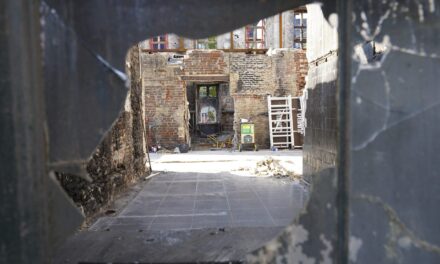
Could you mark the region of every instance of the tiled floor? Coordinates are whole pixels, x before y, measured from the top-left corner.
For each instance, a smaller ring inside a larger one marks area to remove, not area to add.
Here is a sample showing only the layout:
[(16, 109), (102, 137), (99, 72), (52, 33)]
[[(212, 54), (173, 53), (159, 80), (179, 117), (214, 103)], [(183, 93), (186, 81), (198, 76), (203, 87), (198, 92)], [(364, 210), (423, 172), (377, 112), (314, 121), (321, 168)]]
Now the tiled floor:
[(143, 189), (117, 216), (100, 218), (89, 230), (182, 230), (206, 228), (239, 227), (261, 227), (286, 226), (299, 213), (305, 200), (303, 187), (293, 182), (278, 179), (241, 177), (227, 173), (185, 173), (170, 172), (156, 176), (149, 181)]

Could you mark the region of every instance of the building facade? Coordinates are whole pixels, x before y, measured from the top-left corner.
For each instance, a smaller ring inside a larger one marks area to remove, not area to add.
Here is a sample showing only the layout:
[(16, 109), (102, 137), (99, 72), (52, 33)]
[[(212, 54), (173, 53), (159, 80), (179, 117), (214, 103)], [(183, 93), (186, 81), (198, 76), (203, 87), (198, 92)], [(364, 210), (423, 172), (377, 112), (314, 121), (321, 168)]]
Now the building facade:
[(142, 84), (145, 90), (146, 126), (149, 130), (149, 139), (150, 145), (162, 146), (169, 149), (186, 144), (190, 146), (195, 143), (197, 138), (202, 138), (214, 134), (223, 134), (232, 135), (236, 141), (239, 137), (239, 124), (242, 119), (255, 123), (255, 142), (262, 148), (270, 148), (270, 139), (267, 96), (301, 96), (307, 72), (307, 60), (305, 55), (307, 15), (305, 8), (299, 8), (261, 20), (249, 25), (221, 35), (204, 39), (192, 40), (172, 34), (167, 34), (148, 39), (140, 44), (142, 52), (141, 59)]
[(166, 34), (154, 37), (141, 42), (141, 48), (146, 50), (157, 51), (185, 49), (260, 49), (281, 48), (306, 49), (306, 39), (307, 11), (305, 7), (301, 7), (294, 10), (287, 11), (277, 15), (258, 21), (254, 23), (227, 33), (203, 39), (192, 40), (172, 34)]

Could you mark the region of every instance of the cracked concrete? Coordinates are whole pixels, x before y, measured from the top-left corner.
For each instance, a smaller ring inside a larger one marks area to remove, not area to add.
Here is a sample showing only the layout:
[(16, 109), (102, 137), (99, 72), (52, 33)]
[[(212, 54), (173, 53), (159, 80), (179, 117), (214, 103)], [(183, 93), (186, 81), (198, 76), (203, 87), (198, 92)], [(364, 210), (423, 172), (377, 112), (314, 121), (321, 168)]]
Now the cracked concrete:
[(357, 199), (377, 205), (385, 212), (388, 218), (389, 228), (390, 233), (388, 236), (388, 242), (385, 246), (390, 257), (393, 258), (397, 258), (396, 249), (397, 245), (406, 248), (410, 247), (411, 245), (436, 254), (440, 255), (440, 246), (436, 245), (417, 236), (400, 218), (395, 210), (391, 206), (387, 204), (379, 197), (370, 196), (370, 195), (359, 194), (352, 198)]

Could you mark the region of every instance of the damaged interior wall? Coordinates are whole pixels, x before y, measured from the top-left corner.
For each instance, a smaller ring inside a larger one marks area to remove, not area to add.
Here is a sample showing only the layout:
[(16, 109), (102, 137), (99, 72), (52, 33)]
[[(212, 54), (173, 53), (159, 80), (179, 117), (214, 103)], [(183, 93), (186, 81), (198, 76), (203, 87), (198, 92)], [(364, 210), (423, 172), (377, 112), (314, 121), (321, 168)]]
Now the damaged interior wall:
[[(350, 127), (352, 139), (342, 138), (338, 146), (350, 146), (352, 158), (350, 191), (354, 193), (350, 202), (351, 219), (349, 249), (345, 256), (352, 263), (438, 263), (440, 259), (439, 249), (438, 176), (439, 131), (438, 108), (440, 99), (437, 81), (439, 74), (438, 38), (440, 11), (437, 1), (375, 1), (357, 0), (352, 2), (356, 9), (339, 10), (339, 24), (343, 28), (353, 24), (353, 31), (345, 32), (353, 37), (353, 43), (340, 43), (343, 49), (349, 51), (366, 41), (388, 42), (388, 53), (380, 64), (360, 66), (360, 62), (341, 60), (340, 65), (346, 70), (353, 66), (350, 84), (354, 95), (351, 99), (353, 120)], [(1, 107), (1, 166), (4, 173), (0, 179), (2, 206), (1, 214), (0, 261), (7, 263), (48, 263), (52, 248), (48, 242), (54, 221), (62, 224), (66, 219), (61, 213), (49, 218), (48, 173), (54, 167), (53, 160), (64, 161), (70, 165), (89, 156), (101, 138), (100, 130), (106, 131), (117, 115), (125, 97), (125, 90), (110, 89), (102, 90), (96, 83), (102, 82), (111, 83), (118, 88), (123, 87), (97, 58), (89, 59), (90, 54), (79, 50), (75, 41), (59, 39), (57, 31), (46, 31), (47, 24), (40, 24), (40, 1), (8, 0), (0, 2), (0, 48)], [(91, 49), (114, 65), (122, 66), (127, 48), (143, 38), (166, 32), (175, 32), (197, 38), (228, 31), (263, 17), (304, 4), (306, 1), (235, 1), (192, 1), (188, 4), (160, 1), (62, 1), (48, 0), (51, 13), (58, 14), (70, 25), (75, 25), (75, 31)], [(299, 263), (339, 263), (334, 256), (342, 245), (335, 245), (320, 224), (307, 226), (303, 220), (287, 228), (276, 242), (255, 253), (250, 260)], [(332, 201), (336, 183), (334, 173), (327, 173), (330, 179), (326, 184), (315, 185), (311, 200), (305, 214), (310, 216), (309, 221), (323, 221), (333, 229), (334, 208), (326, 201)], [(110, 94), (93, 112), (82, 104), (100, 92)], [(68, 110), (87, 114), (100, 122), (91, 123), (68, 114)], [(50, 63), (56, 54), (66, 56), (61, 63)], [(85, 95), (89, 89), (92, 97), (80, 96), (81, 92), (68, 93), (82, 88)], [(45, 41), (43, 55), (40, 36), (43, 30)], [(324, 7), (334, 7), (334, 1), (324, 1)], [(214, 10), (218, 16), (202, 17), (210, 11)], [(56, 98), (64, 96), (68, 99), (56, 105)], [(201, 17), (188, 15), (188, 11), (198, 11)], [(52, 74), (43, 75), (46, 67), (52, 68)], [(208, 26), (196, 28), (204, 20)], [(172, 16), (169, 20), (159, 19), (165, 15)], [(89, 133), (77, 133), (78, 127)], [(81, 146), (81, 152), (76, 152), (75, 145)], [(379, 112), (376, 116), (370, 115), (377, 108)], [(63, 45), (47, 46), (51, 43)], [(341, 0), (338, 4), (348, 3)]]
[[(349, 101), (348, 105), (336, 100), (333, 91), (329, 97), (326, 92), (334, 90), (335, 66), (332, 56), (316, 67), (311, 65), (307, 82), (308, 87), (316, 86), (312, 91), (308, 89), (306, 141), (304, 148), (304, 172), (313, 179), (312, 194), (304, 213), (278, 238), (249, 256), (249, 261), (255, 263), (289, 262), (287, 263), (438, 263), (440, 259), (440, 215), (437, 209), (440, 201), (437, 159), (440, 143), (437, 139), (439, 132), (439, 109), (440, 96), (437, 79), (440, 73), (440, 57), (438, 53), (440, 8), (436, 1), (394, 1), (374, 2), (361, 0), (353, 2), (353, 13), (350, 5), (339, 12), (340, 33), (339, 40), (344, 40), (337, 51), (341, 66), (338, 70), (338, 91), (352, 96), (338, 98)], [(335, 32), (323, 24), (323, 31), (317, 36), (309, 30), (309, 49), (319, 55), (326, 51), (313, 49), (314, 40), (322, 40), (318, 47), (327, 47), (327, 51), (334, 48), (329, 43), (335, 44)], [(329, 107), (339, 102), (338, 123), (348, 125), (339, 128), (338, 134), (348, 132), (343, 138), (333, 134), (335, 123), (327, 120), (337, 111)], [(309, 19), (311, 31), (318, 21)], [(319, 76), (324, 82), (312, 80), (315, 73)], [(346, 156), (339, 156), (342, 149), (347, 149)], [(348, 124), (340, 121), (349, 115)], [(341, 189), (341, 181), (350, 184)], [(314, 12), (315, 8), (308, 8), (309, 15)], [(402, 34), (402, 28), (409, 31)]]
[[(376, 2), (358, 1), (353, 7), (354, 24), (351, 31), (352, 39), (349, 47), (353, 50), (352, 69), (350, 79), (352, 92), (350, 100), (351, 104), (350, 146), (349, 153), (351, 160), (350, 172), (351, 180), (350, 190), (349, 249), (352, 263), (440, 263), (440, 214), (438, 208), (440, 201), (440, 183), (438, 159), (440, 148), (438, 137), (440, 130), (440, 91), (438, 81), (440, 74), (440, 2), (425, 0), (421, 1)], [(374, 51), (370, 53), (370, 43), (374, 43)], [(366, 61), (362, 60), (363, 55), (367, 57)]]
[(187, 127), (188, 121), (188, 107), (186, 103), (186, 93), (184, 83), (179, 77), (182, 71), (179, 65), (172, 65), (168, 64), (168, 57), (158, 54), (147, 54), (143, 53), (141, 56), (141, 65), (145, 103), (146, 115), (145, 121), (149, 137), (149, 145), (159, 145), (171, 149), (182, 144), (188, 144), (189, 136), (189, 132)]
[(254, 263), (335, 263), (335, 250), (338, 239), (337, 226), (336, 197), (337, 193), (336, 184), (337, 136), (337, 103), (336, 99), (337, 93), (336, 88), (337, 84), (338, 40), (336, 25), (330, 22), (325, 18), (319, 5), (307, 5), (308, 16), (314, 18), (308, 20), (308, 26), (307, 30), (308, 40), (307, 58), (309, 62), (306, 80), (306, 123), (303, 151), (303, 172), (305, 179), (311, 183), (311, 195), (304, 211), (284, 232), (281, 236), (268, 243), (268, 245), (248, 256), (248, 262)]
[[(0, 263), (48, 263), (53, 246), (48, 242), (53, 235), (67, 237), (65, 233), (61, 234), (54, 224), (62, 225), (68, 232), (75, 229), (65, 225), (68, 215), (61, 213), (74, 207), (67, 208), (68, 200), (65, 195), (48, 198), (48, 190), (52, 187), (49, 183), (48, 173), (53, 170), (83, 173), (88, 160), (116, 119), (124, 105), (127, 92), (123, 73), (126, 52), (133, 45), (146, 38), (166, 32), (173, 32), (193, 38), (202, 38), (212, 34), (216, 35), (306, 3), (294, 1), (277, 0), (276, 4), (257, 0), (238, 1), (232, 0), (211, 2), (194, 0), (189, 3), (180, 1), (126, 1), (104, 0), (74, 1), (42, 0), (29, 1), (21, 0), (0, 1), (0, 58), (0, 72), (2, 99), (0, 115), (2, 148), (0, 161), (4, 174), (1, 178), (0, 195), (4, 205), (1, 211)], [(66, 207), (61, 211), (51, 206), (53, 200), (66, 201)], [(174, 19), (162, 20), (170, 15)], [(213, 9), (218, 16), (212, 16)], [(193, 16), (195, 10), (199, 16)]]
[(97, 213), (106, 205), (113, 200), (114, 196), (122, 192), (130, 185), (136, 182), (143, 176), (150, 171), (146, 142), (146, 132), (144, 120), (145, 112), (145, 106), (142, 100), (144, 94), (143, 89), (141, 84), (139, 62), (139, 51), (138, 46), (134, 46), (128, 53), (126, 70), (130, 79), (131, 88), (126, 99), (124, 107), (122, 111), (112, 127), (94, 153), (87, 166), (87, 172), (93, 181), (89, 182), (75, 175), (62, 173), (58, 173), (58, 178), (62, 186), (77, 205), (88, 216)]
[(189, 141), (189, 131), (187, 115), (189, 109), (186, 104), (187, 100), (187, 89), (193, 89), (196, 84), (216, 83), (220, 85), (221, 102), (223, 126), (225, 130), (230, 130), (232, 126), (235, 131), (239, 131), (240, 119), (249, 119), (256, 124), (255, 130), (257, 144), (263, 148), (269, 148), (270, 143), (269, 136), (267, 102), (267, 95), (275, 96), (300, 95), (304, 87), (304, 79), (307, 68), (307, 63), (304, 50), (274, 50), (268, 54), (247, 54), (243, 52), (226, 52), (218, 50), (191, 50), (186, 53), (180, 64), (170, 59), (174, 57), (174, 53), (143, 53), (142, 67), (144, 84), (146, 93), (147, 125), (150, 129), (152, 141), (170, 148)]

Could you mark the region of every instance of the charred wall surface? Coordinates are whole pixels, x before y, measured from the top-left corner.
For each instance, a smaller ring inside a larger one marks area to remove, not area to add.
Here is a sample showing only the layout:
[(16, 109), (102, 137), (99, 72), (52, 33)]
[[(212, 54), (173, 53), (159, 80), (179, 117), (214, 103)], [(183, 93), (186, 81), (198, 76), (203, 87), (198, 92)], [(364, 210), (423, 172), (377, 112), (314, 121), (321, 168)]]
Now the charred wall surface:
[(56, 174), (62, 186), (77, 205), (88, 216), (98, 212), (113, 199), (115, 195), (124, 191), (126, 187), (136, 182), (142, 176), (150, 171), (148, 164), (148, 155), (146, 151), (146, 136), (145, 125), (143, 116), (144, 106), (142, 99), (143, 92), (140, 80), (139, 67), (139, 54), (137, 45), (129, 51), (127, 59), (127, 69), (131, 82), (131, 89), (126, 99), (123, 110), (114, 124), (94, 153), (87, 165), (87, 172), (93, 181), (89, 182), (75, 175), (63, 173)]
[[(350, 46), (353, 52), (351, 79), (351, 134), (350, 153), (351, 160), (350, 237), (350, 252), (355, 257), (350, 259), (352, 263), (440, 263), (440, 214), (437, 209), (440, 202), (440, 182), (438, 160), (440, 148), (438, 137), (440, 130), (440, 91), (437, 79), (440, 74), (439, 38), (440, 26), (440, 6), (438, 1), (379, 2), (372, 5), (367, 1), (357, 1), (353, 12), (355, 19)], [(369, 53), (367, 49), (357, 48), (371, 42), (375, 43), (375, 52)], [(362, 56), (368, 56), (368, 61), (361, 60)], [(378, 52), (382, 52), (381, 56), (373, 56)], [(371, 31), (363, 30), (370, 27)], [(402, 29), (408, 32), (402, 34)]]
[[(124, 67), (126, 52), (134, 44), (146, 38), (167, 32), (173, 32), (193, 38), (200, 38), (223, 33), (305, 3), (280, 0), (273, 2), (263, 2), (256, 0), (237, 1), (233, 0), (219, 1), (118, 1), (114, 0), (64, 1), (51, 0), (41, 1), (8, 0), (0, 2), (0, 46), (1, 110), (0, 114), (2, 133), (1, 163), (5, 177), (1, 177), (1, 198), (5, 205), (2, 210), (2, 235), (0, 241), (0, 261), (8, 263), (48, 263), (53, 246), (51, 236), (65, 238), (77, 225), (71, 223), (68, 212), (75, 211), (62, 191), (52, 193), (59, 188), (47, 175), (53, 170), (85, 173), (85, 165), (120, 113), (126, 98), (125, 78), (120, 73)], [(59, 207), (52, 205), (53, 200), (63, 205)], [(162, 18), (173, 16), (168, 21)], [(214, 9), (217, 16), (212, 16)]]
[[(438, 84), (439, 9), (437, 1), (341, 1), (338, 20), (341, 29), (341, 52), (349, 52), (349, 56), (341, 56), (339, 76), (349, 72), (349, 84), (338, 87), (339, 91), (352, 93), (351, 104), (342, 111), (351, 111), (351, 122), (337, 130), (350, 130), (350, 136), (338, 138), (339, 149), (349, 146), (350, 167), (342, 167), (338, 174), (352, 179), (348, 189), (338, 189), (338, 193), (350, 194), (349, 225), (340, 217), (341, 229), (348, 228), (350, 237), (341, 232), (337, 237), (338, 243), (333, 238), (336, 234), (332, 221), (335, 211), (331, 203), (337, 183), (330, 167), (328, 181), (315, 185), (312, 197), (304, 215), (273, 242), (251, 256), (249, 261), (259, 262), (326, 263), (438, 263), (440, 258), (438, 220), (438, 161), (439, 145)], [(65, 223), (68, 218), (50, 205), (53, 200), (66, 200), (64, 196), (47, 196), (53, 188), (48, 177), (48, 172), (63, 165), (75, 166), (74, 161), (87, 159), (118, 114), (125, 98), (123, 87), (109, 65), (123, 65), (126, 50), (134, 43), (146, 37), (170, 31), (196, 38), (222, 33), (267, 16), (302, 5), (308, 1), (184, 1), (108, 1), (104, 0), (66, 1), (47, 0), (50, 13), (58, 15), (73, 31), (98, 57), (84, 51), (75, 40), (61, 37), (65, 35), (61, 29), (50, 31), (49, 19), (40, 24), (40, 18), (48, 15), (39, 5), (40, 1), (7, 0), (0, 2), (0, 32), (1, 123), (1, 163), (4, 174), (0, 179), (2, 206), (1, 215), (0, 260), (7, 263), (48, 263), (53, 246), (49, 242), (51, 235), (68, 236), (53, 228), (54, 224)], [(352, 52), (356, 46), (372, 40), (387, 44), (387, 52), (378, 63), (363, 65), (358, 61), (351, 62)], [(72, 115), (80, 110), (101, 121), (93, 123)], [(321, 222), (310, 226), (303, 219), (309, 214), (310, 221), (330, 221), (326, 229)], [(112, 89), (101, 89), (97, 83), (113, 83)], [(325, 0), (324, 8), (333, 7), (335, 2)], [(55, 103), (58, 97), (68, 97), (60, 104)], [(174, 18), (166, 20), (160, 19), (165, 16)], [(43, 50), (40, 36), (44, 36)], [(79, 133), (80, 128), (90, 133)], [(80, 91), (73, 90), (78, 87), (85, 87)], [(91, 102), (95, 108), (84, 105)], [(347, 245), (350, 252), (342, 250)]]
[[(400, 1), (373, 2), (360, 0), (354, 1), (353, 6), (341, 4), (339, 23), (344, 22), (340, 27), (339, 40), (343, 40), (338, 50), (339, 65), (338, 74), (338, 100), (326, 100), (334, 85), (327, 81), (326, 75), (335, 76), (332, 68), (325, 67), (334, 60), (327, 56), (326, 62), (310, 68), (309, 77), (320, 71), (318, 81), (313, 91), (308, 89), (307, 119), (304, 170), (313, 179), (312, 194), (304, 213), (278, 238), (248, 258), (251, 262), (328, 263), (437, 263), (440, 259), (440, 245), (438, 224), (440, 217), (437, 209), (440, 197), (438, 193), (439, 179), (436, 159), (440, 146), (437, 136), (439, 132), (439, 107), (440, 95), (436, 79), (439, 74), (440, 59), (438, 55), (439, 7), (435, 1), (404, 2)], [(339, 106), (337, 113), (338, 136), (325, 132), (332, 129), (324, 119), (333, 117), (328, 112), (329, 102), (336, 102)], [(312, 42), (321, 47), (336, 42), (330, 38), (320, 44)], [(317, 39), (313, 32), (308, 32), (308, 40)], [(320, 36), (328, 37), (332, 35), (331, 31), (324, 31)], [(308, 8), (309, 17), (314, 13), (315, 8)], [(310, 128), (319, 128), (322, 132), (313, 133)], [(308, 45), (309, 51), (326, 51), (314, 49), (312, 45)], [(322, 111), (318, 115), (319, 107), (316, 101), (320, 101)], [(411, 32), (402, 34), (402, 28)], [(311, 29), (315, 21), (309, 20)], [(308, 77), (307, 86), (313, 83)], [(309, 109), (313, 105), (315, 110)]]
[(304, 212), (285, 231), (281, 236), (275, 239), (262, 249), (249, 256), (248, 260), (252, 263), (273, 263), (277, 262), (294, 263), (336, 263), (335, 249), (338, 241), (337, 216), (337, 203), (336, 170), (338, 145), (337, 138), (337, 67), (338, 57), (335, 51), (338, 47), (337, 42), (337, 32), (335, 27), (330, 25), (324, 17), (319, 5), (311, 5), (307, 7), (309, 17), (314, 17), (308, 21), (308, 43), (307, 58), (310, 64), (303, 68), (308, 68), (305, 91), (306, 95), (306, 124), (303, 151), (303, 173), (305, 178), (311, 185), (311, 194)]

